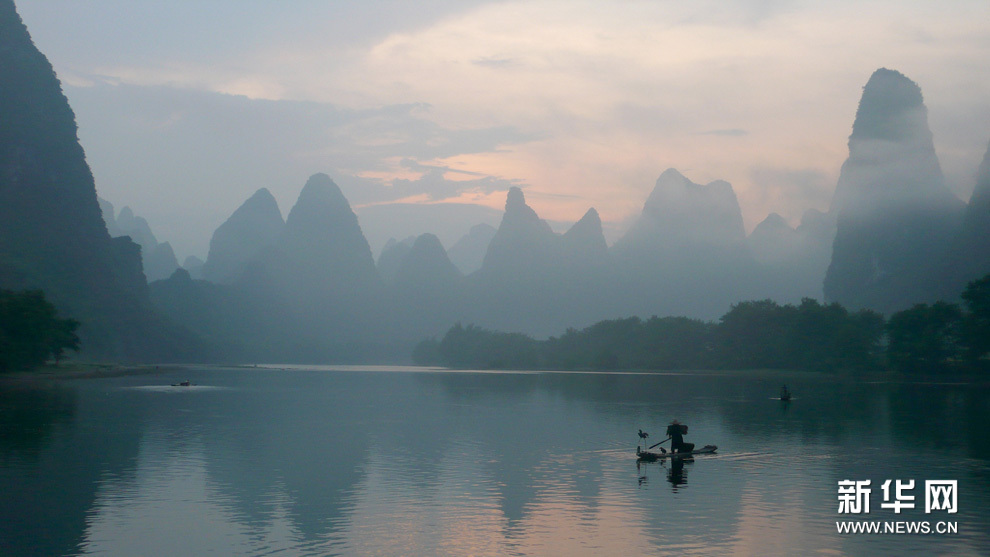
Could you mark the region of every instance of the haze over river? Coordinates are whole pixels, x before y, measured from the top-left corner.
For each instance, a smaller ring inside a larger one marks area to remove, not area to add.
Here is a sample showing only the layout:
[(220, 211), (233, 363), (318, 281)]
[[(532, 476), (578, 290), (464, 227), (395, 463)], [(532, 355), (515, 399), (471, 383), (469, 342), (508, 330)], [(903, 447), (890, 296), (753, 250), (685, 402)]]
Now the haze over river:
[[(861, 381), (806, 374), (756, 373), (683, 373), (637, 374), (477, 372), (391, 367), (202, 367), (118, 377), (0, 382), (0, 554), (5, 555), (510, 555), (807, 555), (990, 554), (990, 385), (985, 381)], [(674, 418), (690, 426), (687, 442), (718, 445), (718, 452), (681, 463), (636, 464), (637, 429), (650, 433), (649, 444), (662, 440), (665, 427)], [(837, 521), (890, 523), (901, 530), (928, 524), (932, 534), (839, 534)], [(926, 481), (956, 480), (954, 513), (948, 499), (926, 502)], [(842, 497), (838, 481), (871, 481), (863, 498)], [(785, 382), (795, 397), (790, 403), (774, 399)], [(884, 507), (897, 501), (915, 508)], [(189, 379), (192, 387), (170, 386)], [(891, 479), (887, 498), (881, 485)]]

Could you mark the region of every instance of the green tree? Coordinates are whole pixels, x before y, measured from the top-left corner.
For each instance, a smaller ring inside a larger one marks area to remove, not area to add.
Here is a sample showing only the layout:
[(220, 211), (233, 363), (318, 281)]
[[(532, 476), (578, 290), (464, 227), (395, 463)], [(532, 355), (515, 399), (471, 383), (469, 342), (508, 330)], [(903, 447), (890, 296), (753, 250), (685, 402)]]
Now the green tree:
[(887, 331), (889, 339), (887, 355), (890, 365), (897, 370), (910, 372), (939, 371), (958, 360), (962, 353), (960, 335), (962, 312), (958, 305), (940, 301), (933, 304), (918, 304), (909, 309), (893, 314), (887, 324)]
[(721, 317), (718, 327), (719, 360), (726, 366), (744, 369), (786, 367), (786, 333), (791, 329), (794, 319), (795, 308), (791, 306), (781, 306), (773, 300), (767, 299), (758, 301), (746, 301), (734, 304), (726, 314)]
[(472, 325), (465, 327), (457, 322), (445, 335), (439, 344), (439, 359), (446, 366), (460, 368), (501, 369), (534, 369), (540, 367), (539, 342), (521, 333), (504, 333), (491, 331)]
[(884, 332), (884, 318), (873, 311), (863, 310), (851, 314), (843, 307), (836, 303), (821, 305), (817, 300), (805, 298), (797, 308), (788, 325), (785, 343), (785, 359), (789, 367), (821, 371), (863, 369), (880, 367), (881, 340)]
[(966, 348), (966, 357), (972, 362), (976, 362), (990, 354), (990, 274), (980, 279), (969, 283), (964, 291), (962, 296), (967, 312), (963, 319), (961, 331), (962, 341)]
[(75, 332), (79, 325), (77, 320), (58, 318), (55, 307), (45, 299), (43, 292), (37, 290), (19, 292), (0, 290), (0, 371), (35, 368), (53, 357), (57, 362), (63, 357), (65, 350), (79, 351), (79, 340)]

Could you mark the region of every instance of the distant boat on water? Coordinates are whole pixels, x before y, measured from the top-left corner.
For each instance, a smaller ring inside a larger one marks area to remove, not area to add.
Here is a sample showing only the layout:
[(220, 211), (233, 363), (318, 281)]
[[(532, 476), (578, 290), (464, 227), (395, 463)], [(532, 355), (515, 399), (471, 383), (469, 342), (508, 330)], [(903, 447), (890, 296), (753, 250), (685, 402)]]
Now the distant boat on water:
[(780, 400), (785, 401), (790, 401), (792, 396), (786, 385), (781, 386), (780, 396)]

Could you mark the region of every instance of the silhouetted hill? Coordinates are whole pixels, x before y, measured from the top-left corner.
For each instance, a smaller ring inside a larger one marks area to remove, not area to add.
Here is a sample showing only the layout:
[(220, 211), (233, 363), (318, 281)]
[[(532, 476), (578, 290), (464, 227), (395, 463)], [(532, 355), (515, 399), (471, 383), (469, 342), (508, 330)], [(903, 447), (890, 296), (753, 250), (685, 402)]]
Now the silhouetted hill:
[(416, 239), (413, 235), (401, 241), (397, 241), (395, 238), (390, 238), (383, 248), (376, 264), (376, 267), (381, 277), (386, 283), (390, 283), (394, 281), (396, 273), (410, 251)]
[(114, 213), (114, 206), (108, 201), (98, 197), (103, 218), (111, 237), (127, 236), (141, 247), (141, 254), (144, 272), (148, 282), (159, 280), (169, 277), (178, 267), (178, 262), (171, 246), (168, 242), (159, 243), (145, 218), (135, 216), (132, 210), (125, 206), (116, 217)]
[(143, 262), (146, 277), (148, 281), (160, 280), (169, 276), (179, 268), (178, 262), (174, 252), (169, 242), (158, 243), (150, 252), (145, 252), (142, 246)]
[(186, 270), (190, 274), (191, 278), (199, 280), (199, 279), (203, 279), (203, 267), (205, 263), (198, 257), (190, 255), (186, 257), (182, 264), (182, 268)]
[(783, 217), (776, 213), (770, 213), (761, 223), (757, 225), (747, 239), (747, 244), (757, 260), (764, 263), (775, 263), (791, 257), (801, 250), (801, 239), (797, 231), (788, 224)]
[(327, 174), (316, 174), (308, 180), (284, 223), (270, 192), (261, 189), (239, 208), (214, 234), (210, 255), (214, 276), (226, 277), (220, 284), (191, 278), (185, 270), (178, 271), (167, 280), (150, 285), (156, 305), (173, 318), (210, 339), (223, 349), (223, 357), (237, 361), (334, 362), (366, 361), (378, 354), (388, 357), (389, 343), (400, 343), (390, 336), (402, 328), (388, 324), (382, 313), (386, 305), (382, 282), (372, 262), (371, 252), (347, 200)]
[(258, 258), (263, 250), (274, 245), (279, 237), (285, 224), (275, 199), (267, 189), (263, 188), (257, 191), (236, 210), (213, 234), (207, 259), (203, 266), (202, 272), (205, 279), (217, 283), (230, 283), (237, 279), (248, 264)]
[(159, 242), (153, 233), (146, 219), (135, 215), (130, 207), (124, 206), (116, 217), (116, 227), (121, 231), (123, 235), (129, 236), (132, 240), (142, 247), (145, 252), (157, 246)]
[(212, 358), (227, 362), (262, 361), (283, 361), (288, 362), (313, 360), (312, 346), (299, 340), (312, 340), (301, 335), (295, 326), (296, 318), (289, 310), (286, 303), (274, 291), (263, 270), (250, 269), (251, 281), (221, 285), (203, 280), (193, 280), (186, 269), (178, 269), (167, 279), (150, 283), (151, 297), (155, 305), (170, 318), (193, 331), (209, 342), (213, 348)]
[(754, 229), (747, 239), (747, 246), (759, 265), (762, 278), (760, 282), (766, 289), (762, 292), (755, 292), (758, 298), (771, 298), (782, 303), (798, 303), (804, 298), (822, 299), (823, 280), (831, 258), (831, 247), (834, 234), (834, 227), (829, 216), (812, 209), (806, 211), (799, 226), (793, 229), (779, 214), (772, 213)]
[(314, 357), (321, 353), (332, 359), (351, 359), (371, 356), (385, 341), (383, 327), (383, 283), (375, 268), (372, 253), (349, 203), (328, 175), (320, 173), (309, 178), (289, 214), (275, 247), (261, 255), (260, 264), (272, 279), (275, 292), (288, 303), (296, 320), (294, 327), (301, 339), (311, 338), (304, 343), (316, 350)]
[(281, 273), (276, 269), (270, 269), (306, 296), (331, 297), (343, 300), (350, 296), (365, 295), (379, 286), (381, 281), (376, 271), (372, 254), (354, 213), (337, 185), (325, 174), (319, 173), (309, 178), (287, 218), (277, 244), (291, 268), (288, 273)]
[(976, 184), (968, 204), (965, 209), (962, 226), (957, 238), (953, 242), (939, 272), (931, 275), (932, 281), (928, 286), (943, 299), (956, 300), (968, 282), (990, 273), (990, 146), (987, 151), (977, 171)]
[(961, 240), (962, 250), (973, 263), (962, 272), (961, 285), (984, 275), (990, 272), (990, 145), (978, 170), (976, 186), (966, 210)]
[(627, 233), (611, 247), (616, 266), (613, 307), (621, 315), (685, 315), (689, 317), (712, 319), (725, 312), (733, 302), (752, 297), (761, 288), (757, 266), (746, 246), (741, 210), (731, 185), (721, 180), (703, 186), (692, 182), (674, 169), (669, 169), (660, 176), (639, 217)]
[(434, 289), (439, 293), (443, 293), (461, 277), (461, 273), (450, 261), (439, 239), (434, 234), (424, 234), (417, 237), (406, 255), (402, 260), (395, 274), (395, 283), (401, 288), (413, 288), (417, 290)]
[[(436, 235), (445, 246), (453, 246), (472, 227), (480, 223), (484, 223), (493, 227), (497, 225), (502, 215), (501, 209), (467, 203), (412, 203), (396, 202), (364, 204), (353, 208), (358, 218), (365, 236), (374, 253), (379, 254), (389, 238), (402, 239), (411, 236), (415, 237), (426, 232)], [(346, 185), (342, 183), (341, 188), (348, 200), (354, 203), (368, 202), (353, 195)], [(478, 268), (484, 255), (484, 248), (479, 255)], [(448, 253), (455, 257), (448, 248)]]
[(523, 192), (518, 188), (511, 188), (507, 194), (505, 213), (498, 229), (490, 244), (481, 269), (467, 277), (465, 289), (466, 297), (460, 307), (461, 320), (502, 330), (519, 331), (542, 336), (557, 333), (567, 327), (588, 324), (604, 313), (608, 299), (603, 292), (606, 285), (608, 255), (597, 212), (592, 209), (563, 236), (557, 234), (526, 204)]
[(681, 251), (684, 246), (737, 246), (745, 240), (745, 233), (741, 210), (731, 185), (721, 179), (703, 186), (693, 183), (676, 170), (671, 168), (662, 173), (644, 205), (642, 214), (629, 231), (615, 244), (615, 251), (620, 254), (626, 251), (662, 254)]
[(416, 238), (399, 263), (389, 287), (391, 304), (388, 311), (389, 321), (395, 325), (395, 339), (403, 341), (410, 352), (413, 345), (425, 336), (440, 335), (457, 319), (457, 308), (463, 299), (463, 278), (460, 272), (450, 261), (439, 239), (434, 234), (423, 234)]
[(524, 280), (540, 274), (545, 267), (556, 259), (560, 240), (547, 223), (538, 216), (535, 211), (526, 204), (524, 195), (521, 189), (514, 187), (508, 191), (503, 218), (499, 227), (488, 247), (480, 273), (496, 277), (501, 277), (507, 280)]
[(98, 203), (101, 209), (101, 213), (107, 228), (109, 235), (113, 238), (125, 235), (117, 226), (116, 221), (116, 215), (114, 207), (110, 202), (102, 198), (98, 197)]
[(488, 248), (497, 231), (495, 227), (484, 223), (473, 226), (468, 233), (459, 239), (447, 250), (448, 256), (463, 274), (468, 275), (481, 268)]
[(838, 220), (832, 258), (824, 283), (824, 293), (828, 301), (836, 301), (854, 309), (867, 308), (890, 313), (920, 302), (933, 301), (936, 294), (926, 287), (926, 276), (933, 271), (932, 264), (942, 260), (960, 224), (964, 204), (947, 189), (935, 152), (921, 91), (917, 84), (895, 70), (880, 69), (873, 74), (865, 86), (849, 141), (849, 156), (842, 168), (831, 210)]
[(36, 49), (11, 0), (0, 0), (0, 203), (0, 286), (12, 289), (41, 288), (64, 316), (82, 321), (79, 331), (84, 355), (125, 360), (171, 360), (188, 358), (194, 339), (153, 312), (142, 272), (138, 246), (129, 240), (111, 239), (102, 218), (93, 178), (77, 138), (75, 119), (49, 61)]
[(596, 209), (592, 208), (562, 236), (562, 259), (565, 265), (574, 266), (594, 266), (606, 264), (608, 256), (608, 248), (602, 228), (601, 218)]

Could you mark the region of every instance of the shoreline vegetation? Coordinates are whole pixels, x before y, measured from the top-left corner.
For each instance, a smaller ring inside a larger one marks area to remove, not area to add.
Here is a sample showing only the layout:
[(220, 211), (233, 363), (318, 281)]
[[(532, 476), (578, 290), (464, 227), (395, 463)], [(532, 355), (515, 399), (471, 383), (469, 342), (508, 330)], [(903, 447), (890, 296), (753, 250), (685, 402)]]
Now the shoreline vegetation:
[[(538, 340), (520, 333), (505, 333), (457, 323), (440, 340), (433, 338), (419, 342), (411, 356), (415, 364), (453, 369), (623, 372), (770, 370), (852, 374), (862, 377), (893, 372), (914, 375), (936, 375), (943, 378), (988, 373), (990, 365), (990, 274), (968, 284), (962, 295), (963, 306), (945, 302), (917, 305), (886, 318), (871, 310), (848, 311), (838, 303), (824, 304), (806, 297), (798, 306), (767, 300), (738, 302), (715, 323), (684, 317), (627, 318), (601, 321), (581, 330), (569, 329), (561, 336)], [(135, 365), (65, 362), (63, 356), (65, 349), (78, 351), (77, 320), (57, 318), (55, 310), (40, 291), (12, 292), (3, 290), (0, 336), (0, 357), (21, 355), (8, 362), (0, 358), (3, 379), (83, 378), (148, 373), (187, 368), (182, 365)], [(246, 362), (231, 362), (235, 367)]]
[[(536, 369), (532, 370), (456, 368), (429, 366), (413, 366), (410, 371), (431, 370), (441, 373), (514, 373), (624, 375), (646, 375), (742, 377), (793, 382), (802, 380), (819, 381), (850, 381), (858, 383), (953, 384), (978, 385), (990, 384), (990, 375), (981, 370), (958, 370), (954, 372), (927, 372), (907, 374), (888, 369), (866, 370), (854, 373), (847, 371), (828, 372), (791, 369), (683, 369), (679, 370), (633, 369), (600, 370), (584, 369)], [(274, 371), (293, 370), (293, 364), (168, 364), (127, 365), (104, 363), (70, 363), (48, 364), (29, 371), (8, 372), (0, 375), (0, 387), (17, 388), (31, 388), (68, 381), (114, 378), (118, 377), (163, 375), (179, 371), (223, 368), (228, 369), (268, 369)], [(351, 373), (367, 367), (369, 372), (377, 372), (382, 365), (368, 364), (363, 366), (341, 366)], [(330, 364), (324, 366), (306, 366), (334, 368), (338, 366)]]
[(151, 364), (129, 365), (105, 363), (62, 362), (58, 364), (47, 363), (33, 369), (10, 371), (0, 375), (0, 383), (37, 382), (51, 380), (65, 380), (88, 379), (127, 376), (134, 375), (147, 375), (162, 374), (192, 367), (193, 363), (189, 365), (167, 364)]
[(736, 303), (716, 323), (683, 317), (629, 318), (601, 321), (581, 330), (568, 329), (562, 336), (539, 340), (520, 333), (505, 333), (457, 323), (441, 339), (433, 338), (422, 341), (414, 348), (413, 361), (420, 365), (436, 365), (454, 368), (512, 369), (622, 370), (627, 369), (680, 370), (768, 369), (860, 373), (883, 370), (912, 374), (968, 375), (990, 372), (990, 274), (968, 284), (962, 295), (963, 306), (947, 302), (923, 303), (891, 315), (889, 319), (872, 310), (849, 311), (837, 303), (824, 304), (807, 297), (799, 305), (779, 304), (771, 299)]

